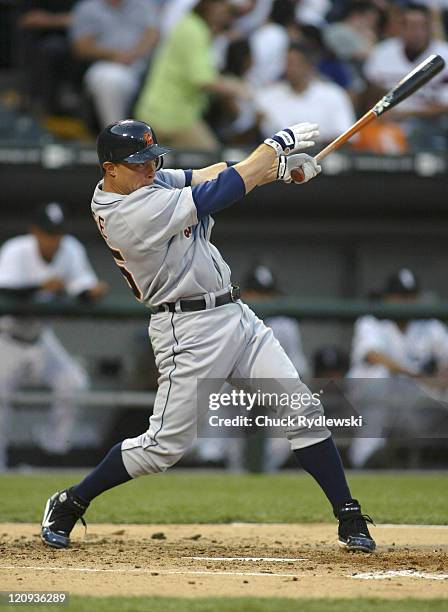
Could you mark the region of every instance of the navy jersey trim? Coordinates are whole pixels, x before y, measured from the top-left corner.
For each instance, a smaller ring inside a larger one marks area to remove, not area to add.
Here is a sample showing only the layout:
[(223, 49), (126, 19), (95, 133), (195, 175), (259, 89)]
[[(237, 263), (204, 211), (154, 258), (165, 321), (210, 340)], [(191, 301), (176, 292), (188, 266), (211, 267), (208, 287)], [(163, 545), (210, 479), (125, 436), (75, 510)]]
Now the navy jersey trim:
[(197, 209), (198, 219), (201, 219), (211, 214), (229, 206), (242, 198), (245, 194), (245, 184), (240, 174), (232, 167), (220, 172), (217, 178), (210, 181), (206, 181), (192, 187), (192, 194), (194, 203)]

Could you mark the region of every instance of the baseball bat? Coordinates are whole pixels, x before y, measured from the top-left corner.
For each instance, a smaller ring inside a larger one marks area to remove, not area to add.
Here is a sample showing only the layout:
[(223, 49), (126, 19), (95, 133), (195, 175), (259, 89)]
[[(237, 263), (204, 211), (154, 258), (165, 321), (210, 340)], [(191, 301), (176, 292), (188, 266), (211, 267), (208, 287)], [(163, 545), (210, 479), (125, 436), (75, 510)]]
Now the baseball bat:
[[(378, 117), (397, 105), (423, 86), (443, 69), (445, 65), (444, 59), (439, 55), (432, 54), (416, 67), (401, 80), (387, 93), (366, 113), (342, 134), (335, 139), (314, 157), (318, 163), (351, 138), (355, 134)], [(301, 169), (297, 169), (299, 174), (297, 182), (301, 182), (300, 173), (303, 178), (303, 173)]]

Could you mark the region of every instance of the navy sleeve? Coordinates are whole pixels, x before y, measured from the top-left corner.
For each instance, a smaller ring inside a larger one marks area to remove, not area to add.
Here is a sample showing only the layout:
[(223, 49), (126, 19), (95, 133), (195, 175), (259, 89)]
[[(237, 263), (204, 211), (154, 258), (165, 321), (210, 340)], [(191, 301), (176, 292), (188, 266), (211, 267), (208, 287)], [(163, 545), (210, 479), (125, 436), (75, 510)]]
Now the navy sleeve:
[(216, 179), (210, 181), (206, 181), (193, 187), (192, 188), (193, 199), (196, 207), (199, 220), (230, 205), (242, 198), (245, 194), (245, 187), (243, 179), (240, 175), (234, 168), (230, 167), (220, 173)]

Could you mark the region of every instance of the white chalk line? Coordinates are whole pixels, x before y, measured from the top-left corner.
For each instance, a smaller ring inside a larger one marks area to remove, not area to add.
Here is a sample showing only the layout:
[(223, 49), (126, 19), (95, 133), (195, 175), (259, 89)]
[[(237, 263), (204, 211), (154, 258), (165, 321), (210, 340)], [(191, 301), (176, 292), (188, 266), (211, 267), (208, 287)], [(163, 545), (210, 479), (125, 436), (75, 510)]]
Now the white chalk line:
[(192, 556), (180, 557), (186, 559), (198, 560), (205, 561), (235, 561), (264, 562), (288, 562), (305, 561), (310, 560), (306, 558), (286, 558), (264, 557), (214, 557)]
[(419, 529), (448, 529), (448, 525), (421, 524), (377, 524), (377, 526), (383, 528), (391, 528), (395, 529), (399, 528), (414, 529), (412, 528)]
[[(62, 567), (20, 566), (0, 566), (0, 570), (24, 570), (54, 572), (100, 573), (145, 574), (151, 574), (152, 576), (173, 574), (180, 575), (229, 576), (275, 577), (292, 577), (297, 578), (296, 574), (287, 573), (253, 572), (215, 571), (193, 570), (167, 570), (136, 568), (84, 568)], [(374, 572), (368, 572), (346, 576), (350, 578), (369, 580), (383, 580), (389, 578), (407, 577), (434, 580), (448, 580), (448, 574), (440, 574), (416, 571), (417, 570), (385, 570)]]
[(225, 576), (252, 576), (275, 577), (297, 577), (296, 574), (261, 572), (240, 572), (189, 570), (167, 570), (136, 568), (121, 569), (119, 568), (83, 568), (61, 567), (18, 566), (0, 566), (0, 570), (21, 570), (44, 571), (57, 571), (61, 572), (68, 571), (84, 573), (123, 573), (150, 574), (154, 576), (171, 574), (190, 575)]
[(441, 574), (417, 571), (418, 570), (381, 570), (376, 572), (368, 572), (352, 575), (351, 577), (356, 579), (373, 580), (382, 580), (397, 577), (404, 577), (419, 578), (433, 580), (448, 580), (448, 574)]
[[(391, 528), (398, 529), (396, 528), (417, 529), (448, 529), (448, 525), (446, 524), (440, 525), (442, 524), (385, 524), (377, 523), (376, 526), (382, 528)], [(268, 526), (283, 527), (293, 527), (297, 525), (302, 526), (308, 525), (304, 523), (284, 523), (266, 522), (262, 523), (240, 522), (233, 522), (228, 524), (231, 526), (243, 526), (260, 527), (260, 528)], [(313, 523), (309, 523), (309, 525), (313, 526)]]

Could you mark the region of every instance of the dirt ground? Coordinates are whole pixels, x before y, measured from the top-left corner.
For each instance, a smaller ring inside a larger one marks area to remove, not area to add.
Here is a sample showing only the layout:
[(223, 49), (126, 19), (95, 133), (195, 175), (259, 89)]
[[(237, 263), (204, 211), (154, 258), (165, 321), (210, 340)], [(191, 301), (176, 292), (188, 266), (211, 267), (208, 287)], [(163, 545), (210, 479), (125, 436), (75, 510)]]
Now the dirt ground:
[(448, 597), (448, 527), (383, 525), (371, 528), (379, 548), (375, 554), (348, 553), (336, 546), (336, 524), (287, 525), (281, 524), (184, 525), (123, 525), (89, 524), (86, 538), (83, 526), (76, 526), (73, 535), (73, 545), (69, 550), (56, 551), (43, 546), (39, 538), (39, 528), (34, 524), (4, 524), (0, 525), (0, 590), (65, 590), (72, 594), (100, 596), (109, 595), (147, 595), (197, 597), (216, 596), (351, 597), (423, 598)]

